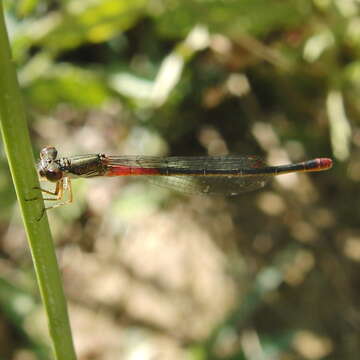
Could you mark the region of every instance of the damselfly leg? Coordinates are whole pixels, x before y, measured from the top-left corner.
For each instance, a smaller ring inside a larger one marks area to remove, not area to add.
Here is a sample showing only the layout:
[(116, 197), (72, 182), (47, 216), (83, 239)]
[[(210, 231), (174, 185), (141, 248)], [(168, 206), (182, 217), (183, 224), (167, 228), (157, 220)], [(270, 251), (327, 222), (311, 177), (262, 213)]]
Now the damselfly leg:
[[(73, 194), (72, 190), (71, 181), (68, 177), (64, 177), (57, 181), (55, 187), (53, 191), (39, 187), (35, 187), (33, 188), (39, 190), (43, 193), (54, 196), (52, 197), (43, 197), (43, 201), (59, 201), (59, 202), (50, 206), (44, 207), (43, 211), (39, 219), (41, 219), (45, 211), (64, 205), (72, 203), (73, 199)], [(34, 200), (39, 198), (28, 199), (30, 200)], [(43, 179), (40, 179), (40, 181), (47, 181)]]

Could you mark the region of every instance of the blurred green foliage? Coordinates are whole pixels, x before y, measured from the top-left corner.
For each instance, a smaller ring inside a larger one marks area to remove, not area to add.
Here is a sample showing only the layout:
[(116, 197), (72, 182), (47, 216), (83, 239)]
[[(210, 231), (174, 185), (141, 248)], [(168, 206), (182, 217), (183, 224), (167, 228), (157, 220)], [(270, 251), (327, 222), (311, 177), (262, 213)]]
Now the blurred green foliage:
[[(226, 152), (253, 153), (279, 161), (288, 158), (297, 161), (308, 157), (327, 156), (335, 158), (335, 167), (329, 172), (300, 181), (288, 189), (277, 184), (260, 194), (250, 194), (238, 199), (226, 200), (227, 207), (219, 200), (211, 200), (211, 206), (200, 200), (196, 204), (167, 192), (125, 182), (121, 186), (91, 185), (80, 182), (76, 190), (77, 203), (71, 209), (60, 209), (51, 221), (65, 259), (75, 246), (80, 252), (95, 251), (95, 243), (105, 237), (114, 243), (129, 238), (129, 230), (154, 213), (169, 213), (180, 205), (182, 210), (172, 219), (176, 223), (188, 212), (224, 254), (237, 292), (233, 305), (224, 305), (224, 315), (200, 335), (192, 335), (190, 321), (184, 321), (189, 333), (176, 326), (159, 326), (158, 322), (130, 315), (126, 309), (111, 309), (121, 328), (139, 327), (171, 339), (172, 346), (197, 359), (356, 359), (360, 351), (357, 273), (360, 259), (360, 174), (359, 96), (360, 92), (360, 15), (358, 2), (353, 0), (71, 0), (20, 0), (5, 2), (8, 27), (36, 149), (50, 142), (67, 152), (104, 152), (189, 155)], [(28, 256), (17, 241), (16, 251), (9, 240), (13, 235), (21, 238), (20, 226), (11, 208), (15, 201), (3, 155), (0, 159), (0, 234), (3, 238), (0, 256), (0, 267), (14, 268)], [(87, 309), (99, 306), (96, 299), (77, 300), (68, 284), (71, 301), (84, 304)], [(132, 279), (144, 281), (136, 271), (118, 267)], [(19, 350), (15, 347), (2, 356), (10, 359)], [(149, 243), (153, 229), (147, 231), (143, 241)], [(153, 289), (163, 289), (159, 279)], [(232, 230), (223, 234), (229, 222)], [(31, 271), (29, 265), (18, 272)], [(16, 321), (14, 327), (19, 329), (23, 326)], [(136, 206), (129, 204), (133, 195)], [(196, 296), (183, 290), (189, 298)]]

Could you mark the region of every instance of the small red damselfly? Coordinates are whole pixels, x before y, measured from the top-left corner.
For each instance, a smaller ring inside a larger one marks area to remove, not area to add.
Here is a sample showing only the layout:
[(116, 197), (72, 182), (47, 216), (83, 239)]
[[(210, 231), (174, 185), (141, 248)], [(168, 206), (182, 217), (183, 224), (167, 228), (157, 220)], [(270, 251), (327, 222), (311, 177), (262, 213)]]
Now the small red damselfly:
[[(71, 178), (87, 178), (103, 176), (142, 176), (148, 178), (154, 183), (189, 194), (207, 194), (233, 195), (262, 188), (272, 176), (290, 173), (303, 172), (316, 172), (330, 169), (333, 161), (329, 158), (318, 158), (300, 163), (276, 166), (267, 166), (259, 157), (235, 155), (188, 157), (124, 156), (109, 156), (102, 154), (79, 155), (75, 156), (58, 158), (58, 153), (55, 147), (47, 146), (40, 151), (40, 160), (37, 167), (40, 177), (56, 184), (55, 190), (51, 191), (40, 188), (42, 192), (54, 196), (43, 200), (59, 201), (61, 202), (47, 208), (52, 208), (72, 202)], [(68, 198), (62, 202), (65, 190), (69, 192)]]

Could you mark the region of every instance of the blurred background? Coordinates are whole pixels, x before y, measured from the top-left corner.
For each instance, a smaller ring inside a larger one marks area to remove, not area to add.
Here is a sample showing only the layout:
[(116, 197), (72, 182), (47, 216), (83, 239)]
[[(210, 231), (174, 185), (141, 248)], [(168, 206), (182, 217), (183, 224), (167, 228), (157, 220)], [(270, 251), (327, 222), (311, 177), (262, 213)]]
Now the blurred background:
[[(184, 195), (131, 178), (74, 180), (74, 203), (48, 212), (64, 283), (76, 348), (80, 360), (224, 359), (228, 360), (299, 359), (357, 359), (360, 352), (359, 272), (360, 268), (360, 127), (360, 13), (358, 0), (42, 0), (5, 1), (6, 21), (27, 111), (35, 157), (44, 145), (55, 145), (63, 155), (98, 153), (122, 155), (214, 155), (232, 153), (259, 155), (271, 164), (282, 164), (320, 157), (333, 157), (334, 167), (328, 172), (282, 176), (274, 180), (262, 190), (229, 198)], [(5, 156), (0, 143), (0, 359), (33, 360), (51, 359), (46, 322)]]

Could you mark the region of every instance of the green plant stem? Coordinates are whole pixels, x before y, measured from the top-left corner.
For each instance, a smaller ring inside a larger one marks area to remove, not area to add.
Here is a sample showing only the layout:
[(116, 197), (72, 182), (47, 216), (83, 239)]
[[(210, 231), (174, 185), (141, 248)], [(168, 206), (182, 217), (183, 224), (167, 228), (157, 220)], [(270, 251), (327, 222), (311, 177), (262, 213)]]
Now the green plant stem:
[(16, 192), (30, 247), (37, 278), (43, 302), (46, 310), (51, 338), (56, 359), (61, 360), (71, 360), (76, 359), (69, 322), (66, 304), (56, 257), (46, 214), (39, 220), (44, 205), (42, 200), (26, 201), (37, 196), (41, 199), (40, 191), (34, 189), (39, 183), (34, 167), (34, 160), (26, 120), (26, 116), (16, 75), (15, 65), (11, 57), (11, 52), (6, 30), (2, 2), (0, 1), (0, 124), (4, 145), (13, 179)]

